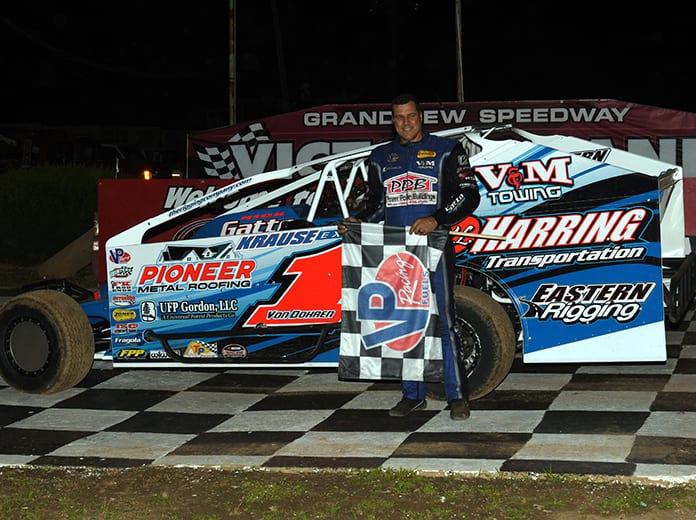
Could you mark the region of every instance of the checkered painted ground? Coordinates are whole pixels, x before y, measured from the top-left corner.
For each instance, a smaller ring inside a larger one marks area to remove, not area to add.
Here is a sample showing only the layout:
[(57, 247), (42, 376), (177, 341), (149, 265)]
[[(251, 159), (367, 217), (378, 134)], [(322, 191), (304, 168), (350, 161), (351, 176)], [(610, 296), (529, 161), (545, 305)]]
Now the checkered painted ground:
[(544, 472), (634, 476), (677, 481), (696, 479), (696, 322), (693, 305), (679, 329), (667, 330), (668, 356), (667, 363), (628, 365), (523, 365), (518, 359), (508, 377), (496, 391), (472, 404), (472, 416), (466, 421), (451, 421), (442, 401), (429, 401), (427, 409), (403, 418), (390, 418), (387, 410), (400, 399), (399, 383), (359, 383), (338, 381), (336, 371), (275, 370), (182, 371), (162, 370), (114, 370), (99, 360), (81, 386), (48, 397), (19, 393), (0, 380), (0, 465), (40, 465), (114, 467), (149, 465), (198, 465), (277, 468), (293, 467), (370, 468), (377, 467), (466, 472)]

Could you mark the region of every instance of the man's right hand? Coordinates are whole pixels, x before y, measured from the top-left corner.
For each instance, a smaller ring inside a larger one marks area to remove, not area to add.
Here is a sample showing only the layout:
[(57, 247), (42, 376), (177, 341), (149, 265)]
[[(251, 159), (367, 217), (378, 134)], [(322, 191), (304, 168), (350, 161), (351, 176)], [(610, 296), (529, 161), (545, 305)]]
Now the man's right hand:
[[(346, 233), (348, 229), (347, 228), (343, 223), (339, 223), (337, 226), (339, 235), (342, 235)], [(343, 222), (352, 222), (354, 223), (361, 222), (361, 220), (355, 217), (350, 216), (344, 219), (343, 218)]]

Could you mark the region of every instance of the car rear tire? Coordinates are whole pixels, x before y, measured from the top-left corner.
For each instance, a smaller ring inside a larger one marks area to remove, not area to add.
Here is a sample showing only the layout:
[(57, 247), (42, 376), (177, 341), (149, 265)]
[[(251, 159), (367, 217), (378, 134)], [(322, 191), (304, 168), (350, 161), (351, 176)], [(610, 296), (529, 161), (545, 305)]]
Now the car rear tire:
[(516, 345), (515, 333), (511, 322), (503, 307), (486, 293), (472, 287), (464, 286), (456, 286), (455, 292), (457, 323), (461, 352), (462, 372), (467, 374), (470, 401), (483, 397), (494, 390), (507, 376), (514, 360)]
[(89, 320), (79, 304), (69, 295), (55, 290), (46, 289), (26, 292), (15, 297), (0, 308), (0, 374), (7, 383), (17, 389), (28, 393), (47, 394), (59, 392), (75, 386), (85, 378), (92, 366), (94, 355), (94, 337)]

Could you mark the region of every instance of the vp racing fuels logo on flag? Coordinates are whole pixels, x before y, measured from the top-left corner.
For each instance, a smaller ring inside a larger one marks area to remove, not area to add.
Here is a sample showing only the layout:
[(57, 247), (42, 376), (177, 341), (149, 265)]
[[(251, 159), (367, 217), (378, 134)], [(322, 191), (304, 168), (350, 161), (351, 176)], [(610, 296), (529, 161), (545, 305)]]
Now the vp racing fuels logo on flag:
[(383, 345), (395, 351), (406, 352), (416, 347), (423, 337), (429, 320), (432, 295), (428, 270), (418, 257), (409, 252), (401, 252), (388, 257), (380, 264), (373, 282), (365, 284), (359, 288), (357, 298), (357, 319), (364, 323), (362, 340), (367, 350)]

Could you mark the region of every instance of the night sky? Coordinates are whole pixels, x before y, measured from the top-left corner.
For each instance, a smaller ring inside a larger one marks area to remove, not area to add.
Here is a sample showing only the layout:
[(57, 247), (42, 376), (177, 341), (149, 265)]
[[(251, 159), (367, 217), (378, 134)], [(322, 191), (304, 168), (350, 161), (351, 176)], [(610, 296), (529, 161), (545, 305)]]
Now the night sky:
[[(109, 4), (97, 3), (89, 11), (66, 2), (38, 2), (0, 14), (0, 68), (0, 124), (93, 125), (153, 126), (197, 131), (229, 123), (230, 1), (208, 0), (196, 3), (126, 1)], [(236, 0), (236, 118), (238, 122), (326, 103), (384, 103), (400, 91), (413, 91), (424, 101), (457, 101), (455, 0), (355, 0), (347, 2)], [(463, 1), (464, 101), (546, 100), (607, 98), (696, 112), (696, 100), (689, 79), (694, 47), (690, 18), (678, 2), (656, 3), (649, 12), (633, 3), (618, 8), (615, 2), (580, 2), (573, 6), (556, 2), (497, 3)]]

